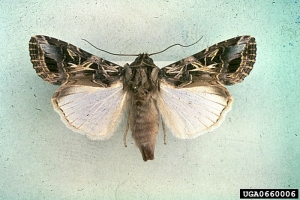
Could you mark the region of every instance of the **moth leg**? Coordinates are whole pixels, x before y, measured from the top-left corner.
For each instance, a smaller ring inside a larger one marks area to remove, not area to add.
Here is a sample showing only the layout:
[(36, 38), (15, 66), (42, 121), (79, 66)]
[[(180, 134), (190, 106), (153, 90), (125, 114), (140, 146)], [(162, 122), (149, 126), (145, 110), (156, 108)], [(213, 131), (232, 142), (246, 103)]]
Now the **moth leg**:
[(162, 126), (164, 134), (164, 145), (166, 145), (166, 133), (165, 124), (163, 120), (162, 121)]
[(128, 118), (125, 132), (124, 133), (123, 140), (125, 148), (126, 147), (127, 147), (126, 139), (129, 128), (129, 118)]

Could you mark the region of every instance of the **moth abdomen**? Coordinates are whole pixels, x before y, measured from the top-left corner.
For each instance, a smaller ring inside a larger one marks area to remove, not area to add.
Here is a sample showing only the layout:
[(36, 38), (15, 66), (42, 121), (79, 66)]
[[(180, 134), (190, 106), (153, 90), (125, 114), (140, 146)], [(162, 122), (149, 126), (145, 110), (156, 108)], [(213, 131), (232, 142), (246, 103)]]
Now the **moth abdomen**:
[(156, 139), (158, 133), (159, 127), (159, 116), (157, 108), (153, 99), (149, 101), (140, 101), (139, 100), (137, 104), (133, 104), (133, 108), (130, 113), (129, 123), (132, 132), (132, 136), (134, 139), (136, 144), (139, 148), (142, 155), (144, 161), (150, 160), (154, 160), (154, 154)]

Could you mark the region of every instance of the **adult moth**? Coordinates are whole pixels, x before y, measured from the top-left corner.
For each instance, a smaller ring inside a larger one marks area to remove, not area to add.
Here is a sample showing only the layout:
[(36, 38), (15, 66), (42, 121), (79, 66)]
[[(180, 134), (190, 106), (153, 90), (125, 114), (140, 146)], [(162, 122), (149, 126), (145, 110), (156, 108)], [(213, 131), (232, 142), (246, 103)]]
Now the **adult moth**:
[(164, 135), (166, 134), (165, 126), (178, 138), (187, 139), (194, 138), (219, 126), (231, 106), (233, 99), (224, 85), (230, 85), (241, 82), (251, 71), (255, 62), (256, 52), (255, 38), (246, 35), (233, 38), (216, 44), (200, 52), (160, 69), (154, 63), (149, 54), (145, 53), (139, 54), (131, 64), (127, 64), (123, 67), (89, 53), (73, 45), (57, 39), (46, 36), (38, 35), (31, 38), (29, 44), (30, 57), (37, 74), (47, 82), (61, 86), (53, 95), (52, 102), (55, 109), (69, 128), (85, 134), (92, 139), (104, 140), (111, 137), (114, 129), (118, 124), (123, 113), (127, 113), (128, 121), (124, 136), (125, 145), (127, 132), (130, 128), (136, 144), (139, 148), (144, 161), (154, 160), (154, 150), (160, 122), (162, 122)]

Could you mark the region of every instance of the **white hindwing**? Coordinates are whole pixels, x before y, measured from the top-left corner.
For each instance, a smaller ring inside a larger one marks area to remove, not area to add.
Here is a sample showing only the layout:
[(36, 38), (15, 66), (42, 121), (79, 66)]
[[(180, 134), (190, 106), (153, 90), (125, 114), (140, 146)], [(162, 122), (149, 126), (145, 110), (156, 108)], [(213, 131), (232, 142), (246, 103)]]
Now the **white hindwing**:
[(189, 139), (197, 137), (202, 134), (209, 132), (218, 127), (222, 122), (224, 117), (231, 107), (233, 100), (230, 94), (226, 88), (220, 85), (205, 86), (186, 88), (175, 88), (166, 84), (162, 83), (158, 100), (158, 106), (163, 120), (174, 136), (184, 139)]
[(52, 99), (52, 102), (56, 110), (61, 116), (61, 117), (68, 127), (75, 131), (84, 133), (92, 139), (101, 139), (99, 140), (107, 139), (112, 136), (114, 130), (120, 121), (124, 108), (126, 95), (123, 91), (123, 86), (121, 82), (107, 88), (86, 86), (79, 85), (60, 87), (55, 93)]

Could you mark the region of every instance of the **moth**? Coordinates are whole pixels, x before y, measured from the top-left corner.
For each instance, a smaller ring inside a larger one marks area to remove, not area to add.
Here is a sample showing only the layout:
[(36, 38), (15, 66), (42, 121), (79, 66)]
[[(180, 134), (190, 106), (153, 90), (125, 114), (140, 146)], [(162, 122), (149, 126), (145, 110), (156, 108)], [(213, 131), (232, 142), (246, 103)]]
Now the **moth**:
[(141, 52), (131, 64), (126, 63), (124, 67), (91, 54), (73, 45), (57, 39), (46, 36), (39, 35), (31, 37), (29, 44), (29, 51), (33, 67), (41, 78), (52, 84), (61, 85), (54, 94), (52, 98), (52, 104), (67, 126), (73, 130), (85, 134), (91, 139), (102, 140), (110, 138), (113, 132), (119, 123), (124, 113), (127, 117), (127, 124), (124, 135), (124, 143), (126, 147), (126, 135), (130, 128), (133, 138), (142, 155), (144, 161), (153, 160), (156, 140), (161, 123), (165, 140), (166, 132), (166, 127), (176, 138), (187, 139), (195, 138), (204, 133), (209, 132), (218, 127), (231, 107), (233, 99), (229, 92), (224, 86), (242, 82), (252, 69), (256, 59), (256, 43), (254, 37), (244, 35), (220, 42), (193, 55), (161, 68), (155, 65), (149, 54)]

